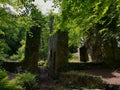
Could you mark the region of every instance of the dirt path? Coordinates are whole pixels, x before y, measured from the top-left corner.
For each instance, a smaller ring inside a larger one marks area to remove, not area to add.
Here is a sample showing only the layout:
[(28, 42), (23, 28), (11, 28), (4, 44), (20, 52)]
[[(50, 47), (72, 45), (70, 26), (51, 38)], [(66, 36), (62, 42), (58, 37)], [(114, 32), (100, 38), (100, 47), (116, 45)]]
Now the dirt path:
[(53, 80), (49, 77), (46, 69), (42, 67), (39, 67), (39, 90), (56, 90), (56, 86)]
[(106, 83), (112, 85), (120, 85), (120, 69), (113, 70), (107, 69), (99, 69), (93, 68), (95, 69), (85, 70), (81, 70), (81, 72), (86, 72), (96, 76), (101, 76)]

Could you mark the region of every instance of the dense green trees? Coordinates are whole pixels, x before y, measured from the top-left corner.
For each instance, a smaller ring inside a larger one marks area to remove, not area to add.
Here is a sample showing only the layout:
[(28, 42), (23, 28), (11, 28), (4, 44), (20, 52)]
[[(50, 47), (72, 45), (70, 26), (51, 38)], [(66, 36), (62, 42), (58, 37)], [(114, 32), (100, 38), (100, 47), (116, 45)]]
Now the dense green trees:
[[(62, 0), (64, 1), (58, 0), (54, 0), (57, 1), (61, 2), (62, 16), (63, 18), (62, 19), (65, 26), (67, 25), (70, 29), (71, 26), (69, 25), (73, 24), (72, 27), (73, 29), (74, 27), (74, 33), (78, 34), (76, 35), (83, 33), (81, 32), (86, 32), (97, 23), (99, 23), (105, 26), (104, 27), (104, 28), (97, 30), (95, 31), (101, 33), (106, 32), (105, 34), (107, 34), (107, 32), (110, 36), (112, 34), (109, 34), (109, 29), (108, 31), (106, 30), (106, 26), (110, 24), (110, 23), (114, 17), (119, 16), (120, 4), (119, 6), (120, 1), (118, 0), (110, 0), (112, 1), (104, 0), (105, 1), (99, 0), (88, 0), (84, 1), (80, 0), (81, 1), (75, 0), (77, 1), (69, 0)], [(78, 28), (76, 31), (75, 28)], [(107, 17), (107, 18), (104, 17), (108, 16)], [(118, 23), (117, 23), (118, 25), (120, 24)]]
[[(51, 16), (51, 14), (47, 16), (42, 15), (42, 14), (36, 7), (32, 2), (34, 0), (17, 0), (13, 1), (9, 0), (8, 1), (4, 0), (0, 0), (1, 5), (0, 8), (1, 13), (0, 14), (0, 58), (3, 59), (7, 59), (9, 58), (13, 60), (17, 59), (21, 60), (24, 59), (23, 63), (28, 67), (34, 66), (37, 67), (37, 62), (40, 56), (41, 59), (46, 59), (48, 51), (47, 52), (48, 46), (48, 37), (58, 33), (58, 35), (56, 38), (63, 35), (65, 38), (61, 38), (64, 40), (68, 37), (66, 36), (65, 36), (63, 32), (68, 32), (69, 38), (69, 42), (68, 42), (70, 49), (71, 47), (73, 52), (73, 47), (80, 47), (84, 45), (89, 49), (88, 52), (95, 59), (103, 59), (103, 56), (107, 59), (109, 56), (104, 45), (110, 45), (115, 39), (116, 48), (117, 46), (117, 42), (120, 38), (119, 32), (120, 32), (119, 28), (120, 24), (120, 0), (85, 0), (87, 1), (79, 0), (62, 0), (64, 1), (58, 0), (54, 0), (55, 6), (59, 5), (61, 10), (62, 11), (58, 14), (54, 15), (55, 19), (54, 28), (50, 26), (52, 26), (52, 22), (49, 20)], [(6, 11), (5, 4), (7, 3), (13, 6), (15, 10), (14, 14), (10, 11)], [(39, 45), (41, 41), (41, 45), (40, 52), (41, 50), (41, 55), (39, 55)], [(49, 35), (51, 27), (54, 31)], [(36, 43), (37, 47), (33, 47)], [(38, 34), (35, 30), (39, 31)], [(24, 49), (25, 51), (25, 58), (24, 55)], [(107, 53), (101, 54), (104, 52), (106, 52)], [(109, 43), (104, 43), (107, 41)], [(41, 39), (40, 36), (40, 32), (41, 34)], [(96, 51), (100, 51), (101, 52), (96, 52)], [(25, 38), (25, 34), (27, 35)], [(27, 40), (26, 42), (25, 44), (25, 40)], [(32, 60), (36, 58), (34, 61)], [(35, 63), (31, 63), (34, 62), (35, 61)], [(62, 42), (65, 43), (67, 42)], [(35, 43), (34, 45), (32, 44)]]
[[(56, 2), (61, 5), (62, 16), (62, 20), (61, 24), (63, 27), (67, 27), (71, 29), (67, 30), (69, 31), (70, 37), (70, 45), (72, 41), (73, 43), (74, 41), (75, 47), (77, 43), (77, 46), (85, 45), (86, 46), (88, 50), (87, 52), (94, 61), (101, 59), (106, 61), (104, 62), (110, 62), (111, 64), (114, 63), (114, 60), (118, 63), (119, 60), (116, 58), (120, 58), (116, 55), (118, 55), (119, 49), (117, 46), (117, 42), (120, 38), (119, 32), (120, 32), (119, 28), (120, 24), (120, 1), (118, 0), (110, 0), (112, 1), (106, 0), (85, 0), (87, 1), (79, 0), (73, 1), (75, 0), (62, 0), (64, 1), (58, 0), (53, 0)], [(115, 54), (115, 55), (111, 53), (107, 53), (110, 51), (115, 53)], [(103, 46), (108, 46), (109, 48), (109, 49), (105, 47)], [(117, 48), (115, 49), (113, 51), (113, 48)], [(111, 57), (112, 59), (108, 58)], [(118, 52), (116, 53), (114, 52)]]
[[(37, 64), (39, 59), (39, 55), (40, 33), (39, 33), (41, 30), (43, 17), (40, 11), (38, 11), (38, 10), (34, 4), (32, 4), (32, 1), (25, 1), (20, 2), (16, 1), (17, 2), (16, 5), (11, 4), (12, 3), (16, 3), (11, 1), (11, 3), (7, 2), (6, 3), (8, 3), (14, 6), (17, 9), (15, 10), (22, 8), (26, 8), (22, 10), (19, 15), (15, 14), (13, 15), (12, 16), (10, 12), (6, 12), (6, 9), (1, 7), (2, 11), (3, 9), (2, 13), (6, 13), (4, 15), (0, 15), (2, 16), (1, 21), (1, 27), (2, 27), (0, 31), (1, 31), (1, 35), (5, 37), (1, 38), (3, 42), (1, 45), (1, 49), (3, 49), (1, 53), (6, 54), (8, 54), (8, 57), (4, 57), (7, 59), (21, 59), (19, 60), (24, 59), (22, 65), (25, 66), (28, 65), (27, 69), (31, 71), (33, 70), (31, 69), (35, 67), (33, 66), (37, 67)], [(20, 44), (25, 44), (24, 42), (25, 38), (25, 34), (27, 31), (26, 41), (25, 58), (23, 57), (24, 51), (24, 46)], [(30, 47), (30, 46), (33, 42), (33, 41), (36, 43), (32, 44), (35, 46), (33, 47), (34, 46)], [(33, 52), (37, 53), (39, 54), (29, 54)], [(31, 61), (35, 61), (35, 63), (31, 63)], [(36, 68), (32, 71), (38, 70)], [(35, 58), (35, 56), (37, 58), (37, 62)], [(4, 4), (5, 4), (4, 2), (0, 2)], [(31, 57), (33, 58), (31, 60), (30, 56)], [(3, 18), (5, 18), (5, 22), (4, 20)], [(34, 51), (34, 49), (36, 50), (38, 51)], [(19, 56), (16, 54), (20, 54)], [(5, 48), (5, 50), (4, 51), (4, 46)], [(19, 50), (17, 53), (18, 48)], [(31, 40), (29, 39), (32, 39), (32, 42)], [(0, 56), (4, 56), (3, 57), (5, 56), (1, 55)], [(38, 42), (35, 41), (37, 40)], [(17, 5), (18, 3), (18, 7)], [(9, 9), (11, 9), (10, 7)], [(38, 30), (38, 34), (37, 32)], [(8, 50), (7, 48), (8, 46)], [(27, 58), (28, 56), (29, 58)], [(33, 51), (30, 51), (31, 50)], [(25, 62), (25, 65), (24, 64)]]
[(0, 12), (1, 10), (0, 17), (0, 33), (1, 31), (0, 36), (0, 43), (1, 41), (0, 45), (2, 50), (0, 52), (1, 59), (9, 58), (9, 56), (10, 56), (17, 53), (17, 49), (21, 46), (20, 43), (21, 40), (24, 39), (25, 34), (25, 30), (24, 26), (21, 25), (20, 22), (21, 24), (21, 19), (17, 16), (14, 14), (9, 13), (11, 12), (6, 12), (7, 9), (5, 8), (8, 6), (2, 5), (4, 6), (3, 8), (1, 4)]

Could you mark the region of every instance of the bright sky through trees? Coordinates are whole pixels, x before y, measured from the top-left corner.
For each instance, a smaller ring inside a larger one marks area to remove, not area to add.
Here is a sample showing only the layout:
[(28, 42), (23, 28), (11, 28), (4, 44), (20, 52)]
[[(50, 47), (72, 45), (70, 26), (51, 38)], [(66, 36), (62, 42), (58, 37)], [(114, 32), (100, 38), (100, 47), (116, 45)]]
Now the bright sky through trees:
[[(53, 7), (51, 6), (55, 5), (51, 2), (53, 1), (50, 1), (44, 2), (44, 0), (35, 0), (34, 4), (35, 2), (35, 6), (36, 4), (38, 9), (39, 7), (40, 11), (42, 11), (43, 14), (46, 14), (50, 12), (51, 9), (52, 11)], [(56, 7), (54, 10), (54, 13), (58, 13), (59, 11), (58, 7), (57, 9)]]
[[(51, 2), (53, 1), (50, 1), (44, 2), (44, 0), (35, 0), (35, 2), (33, 2), (41, 12), (45, 15), (47, 15), (50, 11), (54, 9), (53, 13), (54, 12), (55, 13), (59, 13), (59, 8), (55, 8), (51, 6), (55, 5)], [(3, 4), (0, 4), (0, 8), (1, 6), (2, 8), (6, 8), (6, 11), (12, 14), (16, 14), (17, 15), (18, 14), (12, 6), (8, 4), (4, 5), (4, 7), (3, 6)], [(24, 10), (24, 9), (23, 8), (23, 10)]]
[(11, 5), (7, 4), (3, 5), (5, 4), (0, 4), (0, 8), (6, 8), (6, 11), (11, 14), (18, 15), (18, 11), (17, 13), (16, 11)]

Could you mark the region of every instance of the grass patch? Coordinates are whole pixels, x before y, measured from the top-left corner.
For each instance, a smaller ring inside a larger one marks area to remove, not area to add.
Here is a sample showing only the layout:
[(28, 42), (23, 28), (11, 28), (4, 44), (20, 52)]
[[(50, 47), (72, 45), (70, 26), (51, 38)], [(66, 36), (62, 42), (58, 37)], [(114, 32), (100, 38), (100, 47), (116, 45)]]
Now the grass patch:
[(80, 61), (78, 57), (78, 53), (74, 53), (70, 55), (68, 62), (71, 63), (73, 62), (80, 63)]
[(76, 71), (71, 71), (63, 73), (62, 73), (60, 77), (61, 84), (64, 84), (62, 85), (68, 88), (75, 88), (80, 89), (84, 87), (86, 88), (93, 89), (97, 88), (102, 89), (103, 89), (105, 85), (102, 79), (102, 77), (97, 77), (90, 74)]

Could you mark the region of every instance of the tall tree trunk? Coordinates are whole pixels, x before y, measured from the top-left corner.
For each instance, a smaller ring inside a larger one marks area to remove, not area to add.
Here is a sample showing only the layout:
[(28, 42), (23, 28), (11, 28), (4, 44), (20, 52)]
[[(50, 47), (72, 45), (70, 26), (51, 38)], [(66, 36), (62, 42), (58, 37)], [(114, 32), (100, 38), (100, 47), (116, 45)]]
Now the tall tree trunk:
[(36, 73), (38, 69), (38, 65), (39, 55), (40, 39), (40, 36), (41, 28), (36, 26), (32, 26), (34, 27), (31, 27), (29, 32), (27, 32), (26, 37), (26, 42), (25, 53), (25, 57), (23, 61), (23, 68), (24, 68), (32, 73)]

